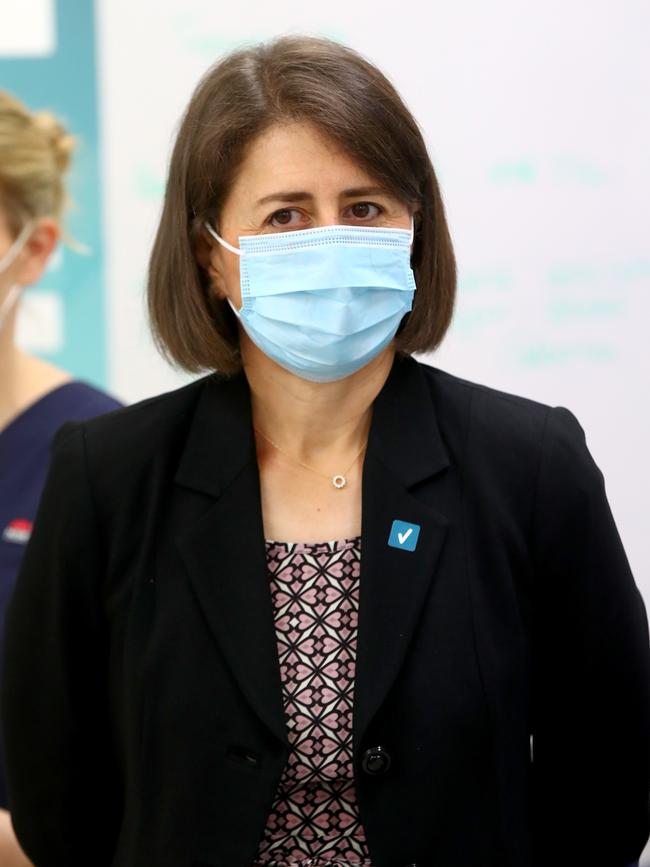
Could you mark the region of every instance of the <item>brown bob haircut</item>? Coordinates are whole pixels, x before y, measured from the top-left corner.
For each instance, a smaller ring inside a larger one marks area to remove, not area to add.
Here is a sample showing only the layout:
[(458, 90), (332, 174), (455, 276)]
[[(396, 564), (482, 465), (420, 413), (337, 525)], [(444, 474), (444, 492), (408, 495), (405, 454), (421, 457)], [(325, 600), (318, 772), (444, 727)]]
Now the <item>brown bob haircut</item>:
[(171, 157), (162, 214), (149, 261), (147, 302), (154, 343), (167, 361), (189, 372), (213, 371), (229, 375), (241, 370), (237, 320), (229, 305), (211, 291), (207, 274), (197, 261), (194, 250), (205, 221), (218, 226), (220, 212), (250, 144), (273, 124), (291, 121), (310, 122), (337, 143), (361, 167), (413, 211), (417, 208), (412, 264), (417, 286), (411, 311), (404, 316), (395, 337), (395, 350), (404, 354), (433, 351), (441, 342), (451, 322), (456, 292), (456, 263), (438, 182), (417, 123), (386, 76), (356, 51), (329, 39), (306, 36), (286, 36), (229, 53), (210, 68), (198, 84), (181, 121)]

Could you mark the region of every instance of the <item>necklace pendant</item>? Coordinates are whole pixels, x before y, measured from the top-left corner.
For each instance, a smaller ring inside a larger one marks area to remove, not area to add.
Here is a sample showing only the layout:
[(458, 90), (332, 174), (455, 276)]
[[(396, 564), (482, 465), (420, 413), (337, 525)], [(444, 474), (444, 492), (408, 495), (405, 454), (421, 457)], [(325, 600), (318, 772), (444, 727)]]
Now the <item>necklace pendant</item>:
[(340, 475), (336, 475), (332, 478), (332, 482), (335, 488), (339, 489), (344, 487), (347, 482), (345, 476), (338, 474)]

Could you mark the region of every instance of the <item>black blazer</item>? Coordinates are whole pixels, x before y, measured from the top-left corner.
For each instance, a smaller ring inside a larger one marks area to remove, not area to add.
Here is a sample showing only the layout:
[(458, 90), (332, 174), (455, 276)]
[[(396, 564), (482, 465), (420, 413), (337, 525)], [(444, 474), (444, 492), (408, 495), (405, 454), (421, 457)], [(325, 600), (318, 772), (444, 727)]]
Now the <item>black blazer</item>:
[[(376, 401), (363, 469), (361, 584), (353, 725), (355, 783), (373, 867), (561, 867), (566, 864), (622, 867), (638, 857), (650, 832), (650, 656), (647, 615), (608, 505), (603, 478), (586, 445), (583, 429), (571, 411), (481, 386), (409, 358), (397, 359)], [(242, 373), (229, 380), (211, 374), (175, 390), (85, 422), (66, 422), (56, 435), (48, 479), (8, 613), (2, 709), (10, 806), (18, 838), (37, 867), (250, 867), (289, 751), (267, 570), (248, 381)], [(393, 519), (416, 523), (422, 528), (414, 552), (387, 545)], [(368, 760), (378, 745), (392, 758), (383, 774)]]

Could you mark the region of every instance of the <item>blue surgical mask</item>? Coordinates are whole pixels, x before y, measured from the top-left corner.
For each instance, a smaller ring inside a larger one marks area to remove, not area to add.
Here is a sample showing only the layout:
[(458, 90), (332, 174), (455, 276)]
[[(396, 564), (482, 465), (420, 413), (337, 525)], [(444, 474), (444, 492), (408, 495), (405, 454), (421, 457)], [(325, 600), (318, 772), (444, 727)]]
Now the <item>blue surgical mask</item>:
[(338, 380), (354, 373), (378, 355), (392, 340), (404, 315), (410, 311), (416, 286), (410, 260), (414, 228), (412, 217), (410, 229), (338, 225), (239, 237), (239, 248), (230, 245), (206, 223), (207, 230), (225, 248), (240, 256), (240, 279), (242, 306), (239, 311), (228, 301), (251, 340), (268, 356), (299, 377), (318, 382)]

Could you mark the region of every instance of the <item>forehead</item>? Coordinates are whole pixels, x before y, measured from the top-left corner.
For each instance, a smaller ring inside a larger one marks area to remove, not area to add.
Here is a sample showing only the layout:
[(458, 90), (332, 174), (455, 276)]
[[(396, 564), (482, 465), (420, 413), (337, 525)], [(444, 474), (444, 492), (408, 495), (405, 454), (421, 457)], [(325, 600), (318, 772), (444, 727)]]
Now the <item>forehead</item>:
[(281, 189), (295, 189), (326, 192), (338, 187), (361, 186), (377, 182), (339, 144), (312, 124), (296, 122), (288, 122), (271, 127), (251, 142), (231, 190), (231, 198), (260, 198), (266, 193)]

